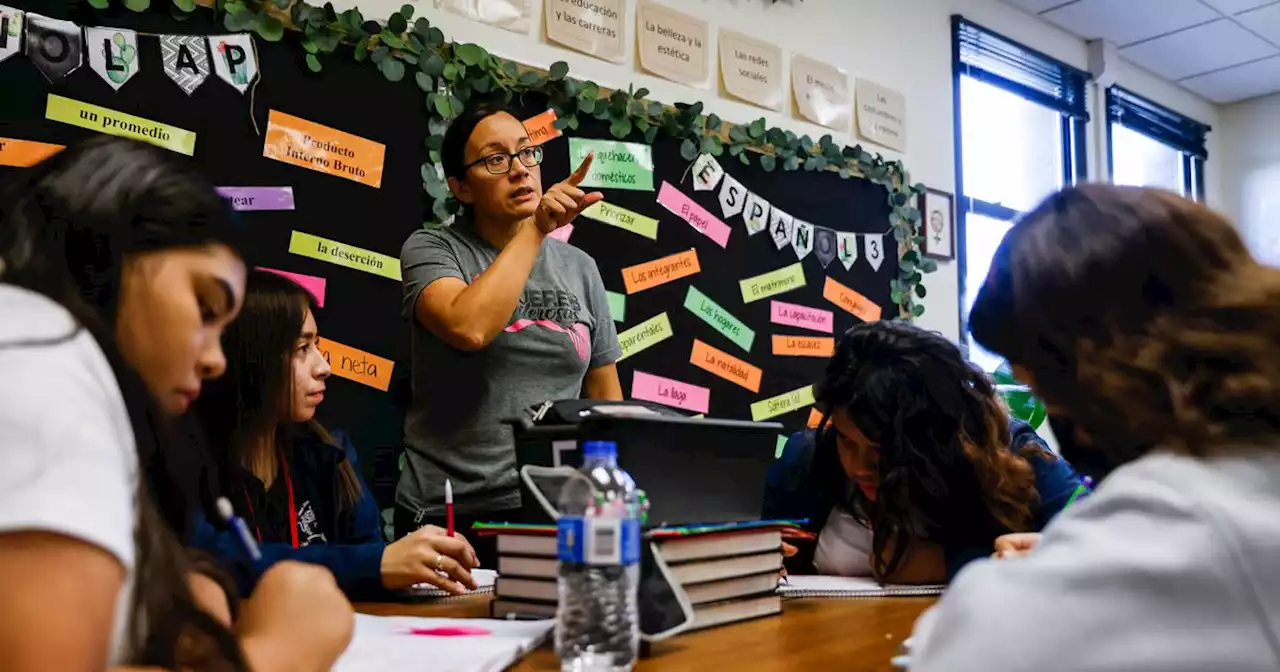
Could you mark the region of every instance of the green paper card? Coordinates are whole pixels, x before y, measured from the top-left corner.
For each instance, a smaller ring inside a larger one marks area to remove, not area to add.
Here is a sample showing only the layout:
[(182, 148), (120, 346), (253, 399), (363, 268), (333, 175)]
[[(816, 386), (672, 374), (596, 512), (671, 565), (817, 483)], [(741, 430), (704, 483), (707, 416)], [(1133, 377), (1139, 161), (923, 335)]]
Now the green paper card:
[(744, 324), (744, 323), (694, 287), (689, 286), (683, 306), (747, 352), (750, 352), (754, 340), (755, 332)]
[(594, 152), (594, 158), (590, 171), (579, 187), (584, 189), (591, 188), (605, 188), (642, 191), (654, 191), (653, 180), (653, 160), (650, 146), (641, 144), (571, 137), (569, 141), (570, 155), (570, 171), (575, 171), (588, 154)]
[(815, 400), (813, 386), (809, 385), (777, 396), (754, 403), (750, 406), (753, 421), (763, 421), (814, 404)]
[(764, 274), (741, 280), (740, 285), (744, 304), (804, 287), (806, 283), (802, 264), (798, 262)]
[(784, 451), (788, 438), (782, 435), (778, 435), (777, 440), (775, 454), (775, 459), (779, 459), (783, 455)]
[(663, 312), (617, 335), (623, 353), (620, 361), (640, 352), (674, 335), (667, 312)]
[(626, 295), (609, 291), (606, 291), (606, 297), (613, 322), (625, 322)]
[(401, 280), (401, 267), (398, 259), (372, 251), (294, 230), (290, 239), (289, 252), (299, 255), (396, 280)]
[(640, 214), (605, 202), (600, 201), (583, 210), (581, 214), (586, 217), (617, 227), (656, 241), (658, 232), (658, 220)]

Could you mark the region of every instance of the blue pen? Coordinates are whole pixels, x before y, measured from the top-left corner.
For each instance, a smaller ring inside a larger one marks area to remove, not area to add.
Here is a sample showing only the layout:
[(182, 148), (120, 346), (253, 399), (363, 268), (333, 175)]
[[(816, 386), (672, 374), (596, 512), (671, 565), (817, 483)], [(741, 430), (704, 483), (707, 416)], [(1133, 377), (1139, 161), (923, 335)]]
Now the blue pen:
[(220, 497), (216, 503), (219, 514), (235, 533), (246, 556), (250, 561), (255, 572), (261, 571), (262, 555), (256, 542), (250, 533), (244, 520), (235, 515), (230, 502), (224, 497)]

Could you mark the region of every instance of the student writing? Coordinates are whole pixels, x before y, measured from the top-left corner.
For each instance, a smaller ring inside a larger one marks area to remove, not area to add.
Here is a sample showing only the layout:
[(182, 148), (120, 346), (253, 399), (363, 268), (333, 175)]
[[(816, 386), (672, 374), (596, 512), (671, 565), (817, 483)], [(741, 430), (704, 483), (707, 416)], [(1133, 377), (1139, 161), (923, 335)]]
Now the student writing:
[[(476, 586), (468, 570), (478, 565), (474, 551), (462, 535), (450, 537), (437, 528), (424, 528), (388, 546), (383, 538), (379, 510), (361, 476), (355, 448), (343, 432), (329, 432), (313, 417), (323, 399), (331, 369), (318, 347), (319, 335), (314, 298), (292, 280), (258, 269), (249, 273), (243, 310), (222, 338), (228, 361), (226, 376), (213, 383), (196, 408), (211, 444), (228, 458), (229, 500), (240, 505), (243, 517), (261, 545), (264, 563), (293, 559), (323, 565), (332, 571), (342, 589), (352, 596), (376, 597), (385, 589), (399, 589), (425, 582), (459, 593)], [(201, 518), (190, 542), (229, 564), (242, 588), (251, 585), (252, 571), (231, 530)]]

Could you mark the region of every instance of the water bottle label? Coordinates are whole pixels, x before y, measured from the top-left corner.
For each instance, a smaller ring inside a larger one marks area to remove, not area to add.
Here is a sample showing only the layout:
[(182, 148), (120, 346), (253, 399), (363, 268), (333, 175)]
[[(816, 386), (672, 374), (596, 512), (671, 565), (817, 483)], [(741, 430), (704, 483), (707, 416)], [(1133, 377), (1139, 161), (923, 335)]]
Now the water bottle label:
[(640, 526), (638, 520), (631, 518), (622, 519), (569, 516), (563, 516), (558, 520), (557, 541), (557, 554), (560, 561), (606, 566), (615, 565), (629, 566), (639, 563), (640, 547)]

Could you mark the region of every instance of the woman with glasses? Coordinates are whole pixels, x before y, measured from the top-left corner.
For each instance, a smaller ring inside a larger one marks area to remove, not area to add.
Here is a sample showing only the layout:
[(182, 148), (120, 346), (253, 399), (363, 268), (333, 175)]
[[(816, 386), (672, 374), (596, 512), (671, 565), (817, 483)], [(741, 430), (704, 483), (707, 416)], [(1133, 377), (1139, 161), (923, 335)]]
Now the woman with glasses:
[[(504, 108), (486, 104), (468, 110), (453, 121), (444, 138), (442, 161), (450, 189), (463, 208), (451, 227), (415, 231), (404, 244), (401, 255), (404, 295), (403, 314), (412, 324), (412, 401), (406, 419), (407, 460), (397, 489), (396, 534), (404, 535), (424, 525), (444, 525), (446, 478), (452, 481), (459, 529), (468, 529), (475, 520), (515, 520), (521, 503), (510, 428), (502, 421), (543, 400), (575, 398), (622, 399), (615, 361), (622, 355), (597, 265), (584, 251), (547, 236), (604, 197), (598, 192), (586, 193), (577, 187), (592, 164), (590, 155), (568, 179), (543, 190), (540, 171), (543, 149), (534, 146), (519, 118)], [(493, 547), (482, 542), (476, 548), (482, 565), (493, 563)]]

